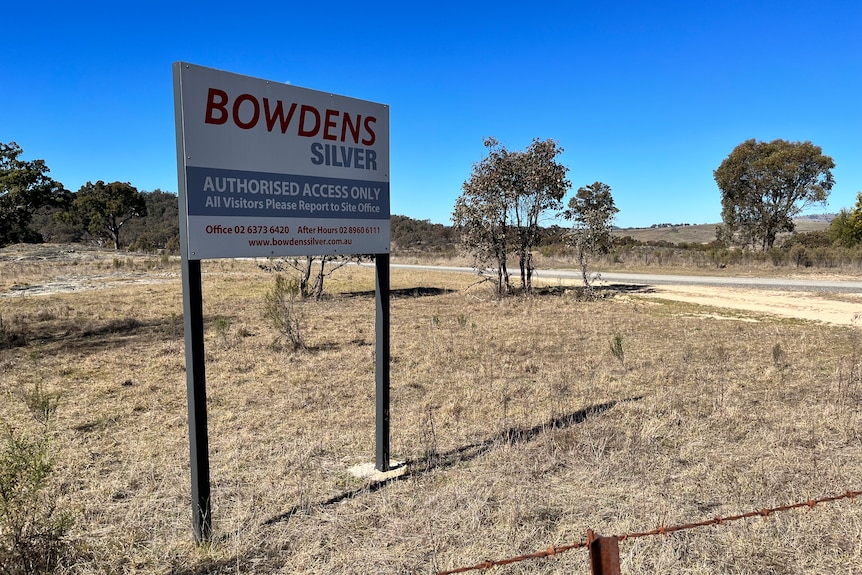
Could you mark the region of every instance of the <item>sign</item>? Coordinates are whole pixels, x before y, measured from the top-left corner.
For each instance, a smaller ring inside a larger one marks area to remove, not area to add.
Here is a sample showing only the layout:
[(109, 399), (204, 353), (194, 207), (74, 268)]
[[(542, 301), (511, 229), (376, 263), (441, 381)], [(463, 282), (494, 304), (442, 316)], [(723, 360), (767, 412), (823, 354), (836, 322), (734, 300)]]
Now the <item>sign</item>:
[(180, 225), (193, 527), (196, 542), (211, 541), (212, 519), (208, 440), (201, 260), (210, 258), (345, 254), (375, 254), (375, 295), (376, 469), (389, 471), (390, 297), (389, 256), (390, 220), (389, 185), (389, 115), (387, 106), (266, 81), (178, 62), (173, 65), (180, 215)]
[(390, 234), (389, 163), (389, 108), (385, 105), (177, 62), (173, 65), (181, 214), (181, 237), (187, 259), (305, 255), (389, 253)]

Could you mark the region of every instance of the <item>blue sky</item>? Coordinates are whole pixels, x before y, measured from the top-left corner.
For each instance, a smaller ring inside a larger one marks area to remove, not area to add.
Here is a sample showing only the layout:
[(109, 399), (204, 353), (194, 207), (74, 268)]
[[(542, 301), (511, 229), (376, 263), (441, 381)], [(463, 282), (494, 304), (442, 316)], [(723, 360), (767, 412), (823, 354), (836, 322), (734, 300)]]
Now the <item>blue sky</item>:
[(53, 177), (75, 192), (88, 180), (128, 181), (141, 190), (177, 191), (171, 63), (182, 61), (390, 105), (391, 213), (447, 224), (461, 185), (484, 154), (483, 137), (493, 136), (511, 149), (525, 149), (533, 138), (553, 138), (561, 144), (573, 189), (600, 180), (610, 185), (618, 208), (617, 226), (634, 227), (662, 223), (714, 223), (720, 221), (720, 195), (711, 174), (735, 146), (746, 139), (812, 141), (836, 161), (834, 186), (826, 212), (853, 206), (862, 182), (862, 0), (843, 1), (635, 2), (505, 2), (267, 2), (11, 2), (2, 9), (5, 55), (0, 61), (0, 142), (17, 141), (25, 159), (45, 159)]

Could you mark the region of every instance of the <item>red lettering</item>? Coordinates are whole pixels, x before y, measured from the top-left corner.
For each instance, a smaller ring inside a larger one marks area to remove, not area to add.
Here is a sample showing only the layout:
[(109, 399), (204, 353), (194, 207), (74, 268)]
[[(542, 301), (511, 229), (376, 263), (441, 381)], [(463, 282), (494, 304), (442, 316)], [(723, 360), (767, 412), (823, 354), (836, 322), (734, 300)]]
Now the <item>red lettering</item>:
[[(314, 107), (306, 105), (302, 105), (300, 109), (300, 123), (298, 133), (299, 136), (308, 137), (312, 137), (316, 135), (320, 128), (320, 114)], [(306, 129), (306, 120), (308, 111), (310, 112), (314, 118), (314, 127), (310, 129)]]
[(297, 106), (295, 102), (290, 105), (286, 118), (284, 115), (283, 110), (283, 102), (278, 100), (274, 111), (270, 111), (270, 103), (268, 98), (263, 99), (267, 130), (271, 132), (275, 124), (276, 120), (278, 120), (280, 124), (281, 133), (284, 134), (289, 126), (290, 123)]
[[(285, 111), (285, 103), (281, 100), (272, 101), (268, 98), (262, 98), (264, 117), (267, 131), (272, 132), (277, 126), (282, 134), (286, 134), (299, 107), (299, 118), (297, 132), (298, 137), (317, 137), (321, 132), (324, 140), (345, 142), (349, 140), (356, 144), (371, 146), (376, 142), (376, 117), (359, 114), (352, 115), (338, 110), (326, 109), (322, 119), (320, 110), (311, 105), (304, 104), (300, 106), (295, 102), (291, 102)], [(238, 127), (245, 130), (254, 129), (259, 122), (261, 114), (261, 104), (258, 98), (248, 93), (240, 94), (231, 104), (231, 99), (226, 91), (215, 88), (208, 88), (204, 123), (219, 125), (225, 125), (230, 119)]]
[(337, 140), (337, 135), (329, 133), (329, 127), (336, 127), (337, 125), (336, 121), (332, 120), (333, 117), (337, 118), (339, 115), (341, 113), (335, 110), (327, 109), (325, 113), (324, 128), (323, 139), (330, 140)]
[[(252, 94), (241, 94), (235, 101), (233, 105), (233, 116), (234, 122), (240, 129), (252, 129), (257, 123), (260, 116), (260, 105), (257, 99)], [(253, 106), (253, 114), (251, 120), (247, 122), (240, 121), (240, 107), (246, 101), (251, 102)]]
[(363, 138), (362, 143), (364, 145), (369, 146), (373, 145), (376, 140), (376, 136), (371, 124), (376, 123), (376, 118), (372, 116), (365, 117), (364, 126), (369, 135), (367, 138)]
[[(226, 123), (228, 119), (228, 113), (226, 107), (229, 98), (226, 92), (213, 88), (208, 89), (205, 123), (220, 125)], [(214, 113), (219, 112), (218, 118)]]
[(344, 121), (343, 121), (341, 133), (341, 140), (342, 142), (346, 141), (347, 130), (349, 129), (353, 139), (353, 143), (359, 144), (359, 136), (361, 120), (361, 115), (356, 115), (356, 122), (355, 126), (349, 114), (345, 113), (343, 116)]

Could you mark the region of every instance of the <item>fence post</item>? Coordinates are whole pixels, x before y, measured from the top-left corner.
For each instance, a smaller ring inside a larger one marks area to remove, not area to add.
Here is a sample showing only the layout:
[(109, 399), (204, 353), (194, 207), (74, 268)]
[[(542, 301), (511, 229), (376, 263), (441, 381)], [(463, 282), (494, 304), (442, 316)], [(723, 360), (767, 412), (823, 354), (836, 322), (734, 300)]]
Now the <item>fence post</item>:
[(602, 537), (595, 534), (592, 530), (588, 530), (587, 534), (587, 538), (592, 575), (621, 575), (619, 553), (619, 545), (617, 537)]

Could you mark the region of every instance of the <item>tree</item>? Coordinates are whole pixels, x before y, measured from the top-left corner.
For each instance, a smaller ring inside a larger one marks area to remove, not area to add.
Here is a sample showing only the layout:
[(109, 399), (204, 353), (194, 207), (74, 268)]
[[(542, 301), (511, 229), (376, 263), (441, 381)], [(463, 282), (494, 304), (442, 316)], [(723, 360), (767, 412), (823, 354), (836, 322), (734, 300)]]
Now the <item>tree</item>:
[(177, 251), (179, 244), (179, 213), (178, 198), (176, 194), (156, 189), (151, 192), (141, 191), (146, 207), (146, 215), (128, 221), (124, 227), (123, 234), (126, 242), (132, 250), (150, 252), (160, 250)]
[(532, 288), (531, 279), (534, 268), (532, 252), (540, 238), (539, 220), (549, 210), (562, 208), (562, 199), (571, 184), (564, 178), (568, 169), (556, 162), (556, 156), (563, 151), (553, 140), (535, 140), (526, 151), (510, 151), (493, 138), (486, 138), (484, 144), (488, 150), (488, 156), (473, 167), (472, 175), (462, 186), (462, 195), (456, 200), (452, 221), (461, 238), (462, 249), (474, 257), (474, 267), (482, 273), (490, 266), (496, 267), (496, 290), (499, 295), (506, 295), (512, 291), (508, 266), (509, 251), (513, 251), (518, 256), (522, 287), (527, 294)]
[(116, 250), (120, 250), (120, 230), (131, 218), (146, 216), (146, 205), (144, 197), (137, 189), (128, 183), (118, 182), (106, 183), (100, 180), (95, 183), (88, 182), (77, 192), (74, 202), (74, 213), (82, 222), (87, 231), (95, 238), (99, 239), (108, 238), (113, 241)]
[(741, 246), (758, 246), (764, 252), (773, 246), (778, 233), (794, 231), (793, 218), (810, 205), (825, 202), (834, 183), (831, 170), (835, 165), (831, 157), (822, 154), (822, 149), (810, 142), (789, 142), (781, 139), (770, 142), (761, 142), (751, 139), (738, 145), (713, 173), (722, 196), (722, 227), (719, 236)]
[(584, 286), (588, 295), (592, 295), (592, 284), (588, 269), (589, 263), (594, 254), (606, 252), (612, 244), (612, 225), (615, 215), (619, 211), (616, 207), (612, 196), (610, 186), (598, 181), (590, 185), (582, 187), (577, 190), (576, 195), (569, 200), (568, 209), (562, 214), (564, 218), (572, 222), (572, 228), (567, 241), (575, 248), (581, 269)]
[(48, 177), (49, 170), (43, 160), (24, 161), (19, 158), (23, 151), (14, 141), (8, 144), (0, 143), (0, 247), (19, 242), (42, 242), (42, 236), (30, 228), (34, 212), (44, 206), (57, 205), (63, 202), (66, 192), (61, 184)]
[(862, 192), (858, 192), (855, 206), (852, 210), (842, 209), (839, 213), (830, 223), (828, 230), (829, 238), (845, 247), (853, 247), (862, 242)]
[(533, 250), (540, 240), (540, 218), (549, 211), (562, 209), (562, 200), (571, 185), (566, 176), (568, 168), (556, 162), (556, 156), (564, 151), (551, 139), (542, 141), (535, 139), (525, 152), (516, 154), (513, 160), (515, 164), (515, 228), (517, 232), (516, 252), (518, 256), (522, 287), (528, 294), (532, 289), (532, 274), (534, 270)]
[(505, 295), (511, 291), (511, 286), (507, 261), (510, 236), (509, 208), (511, 204), (508, 190), (504, 182), (503, 168), (505, 163), (499, 150), (494, 150), (498, 143), (490, 137), (485, 142), (485, 146), (489, 148), (489, 156), (474, 166), (470, 178), (462, 186), (462, 195), (457, 198), (452, 218), (454, 226), (460, 234), (462, 249), (473, 257), (475, 267), (481, 275), (490, 264), (496, 266), (496, 294)]
[[(298, 257), (271, 260), (269, 264), (259, 264), (260, 269), (277, 274), (287, 272), (296, 277), (291, 277), (291, 282), (295, 284), (297, 295), (302, 299), (310, 298), (320, 301), (323, 297), (325, 279), (329, 277), (337, 270), (353, 262), (361, 262), (365, 255), (330, 255), (317, 256), (309, 255)], [(314, 272), (315, 263), (319, 264)], [(330, 264), (328, 271), (326, 265)]]

